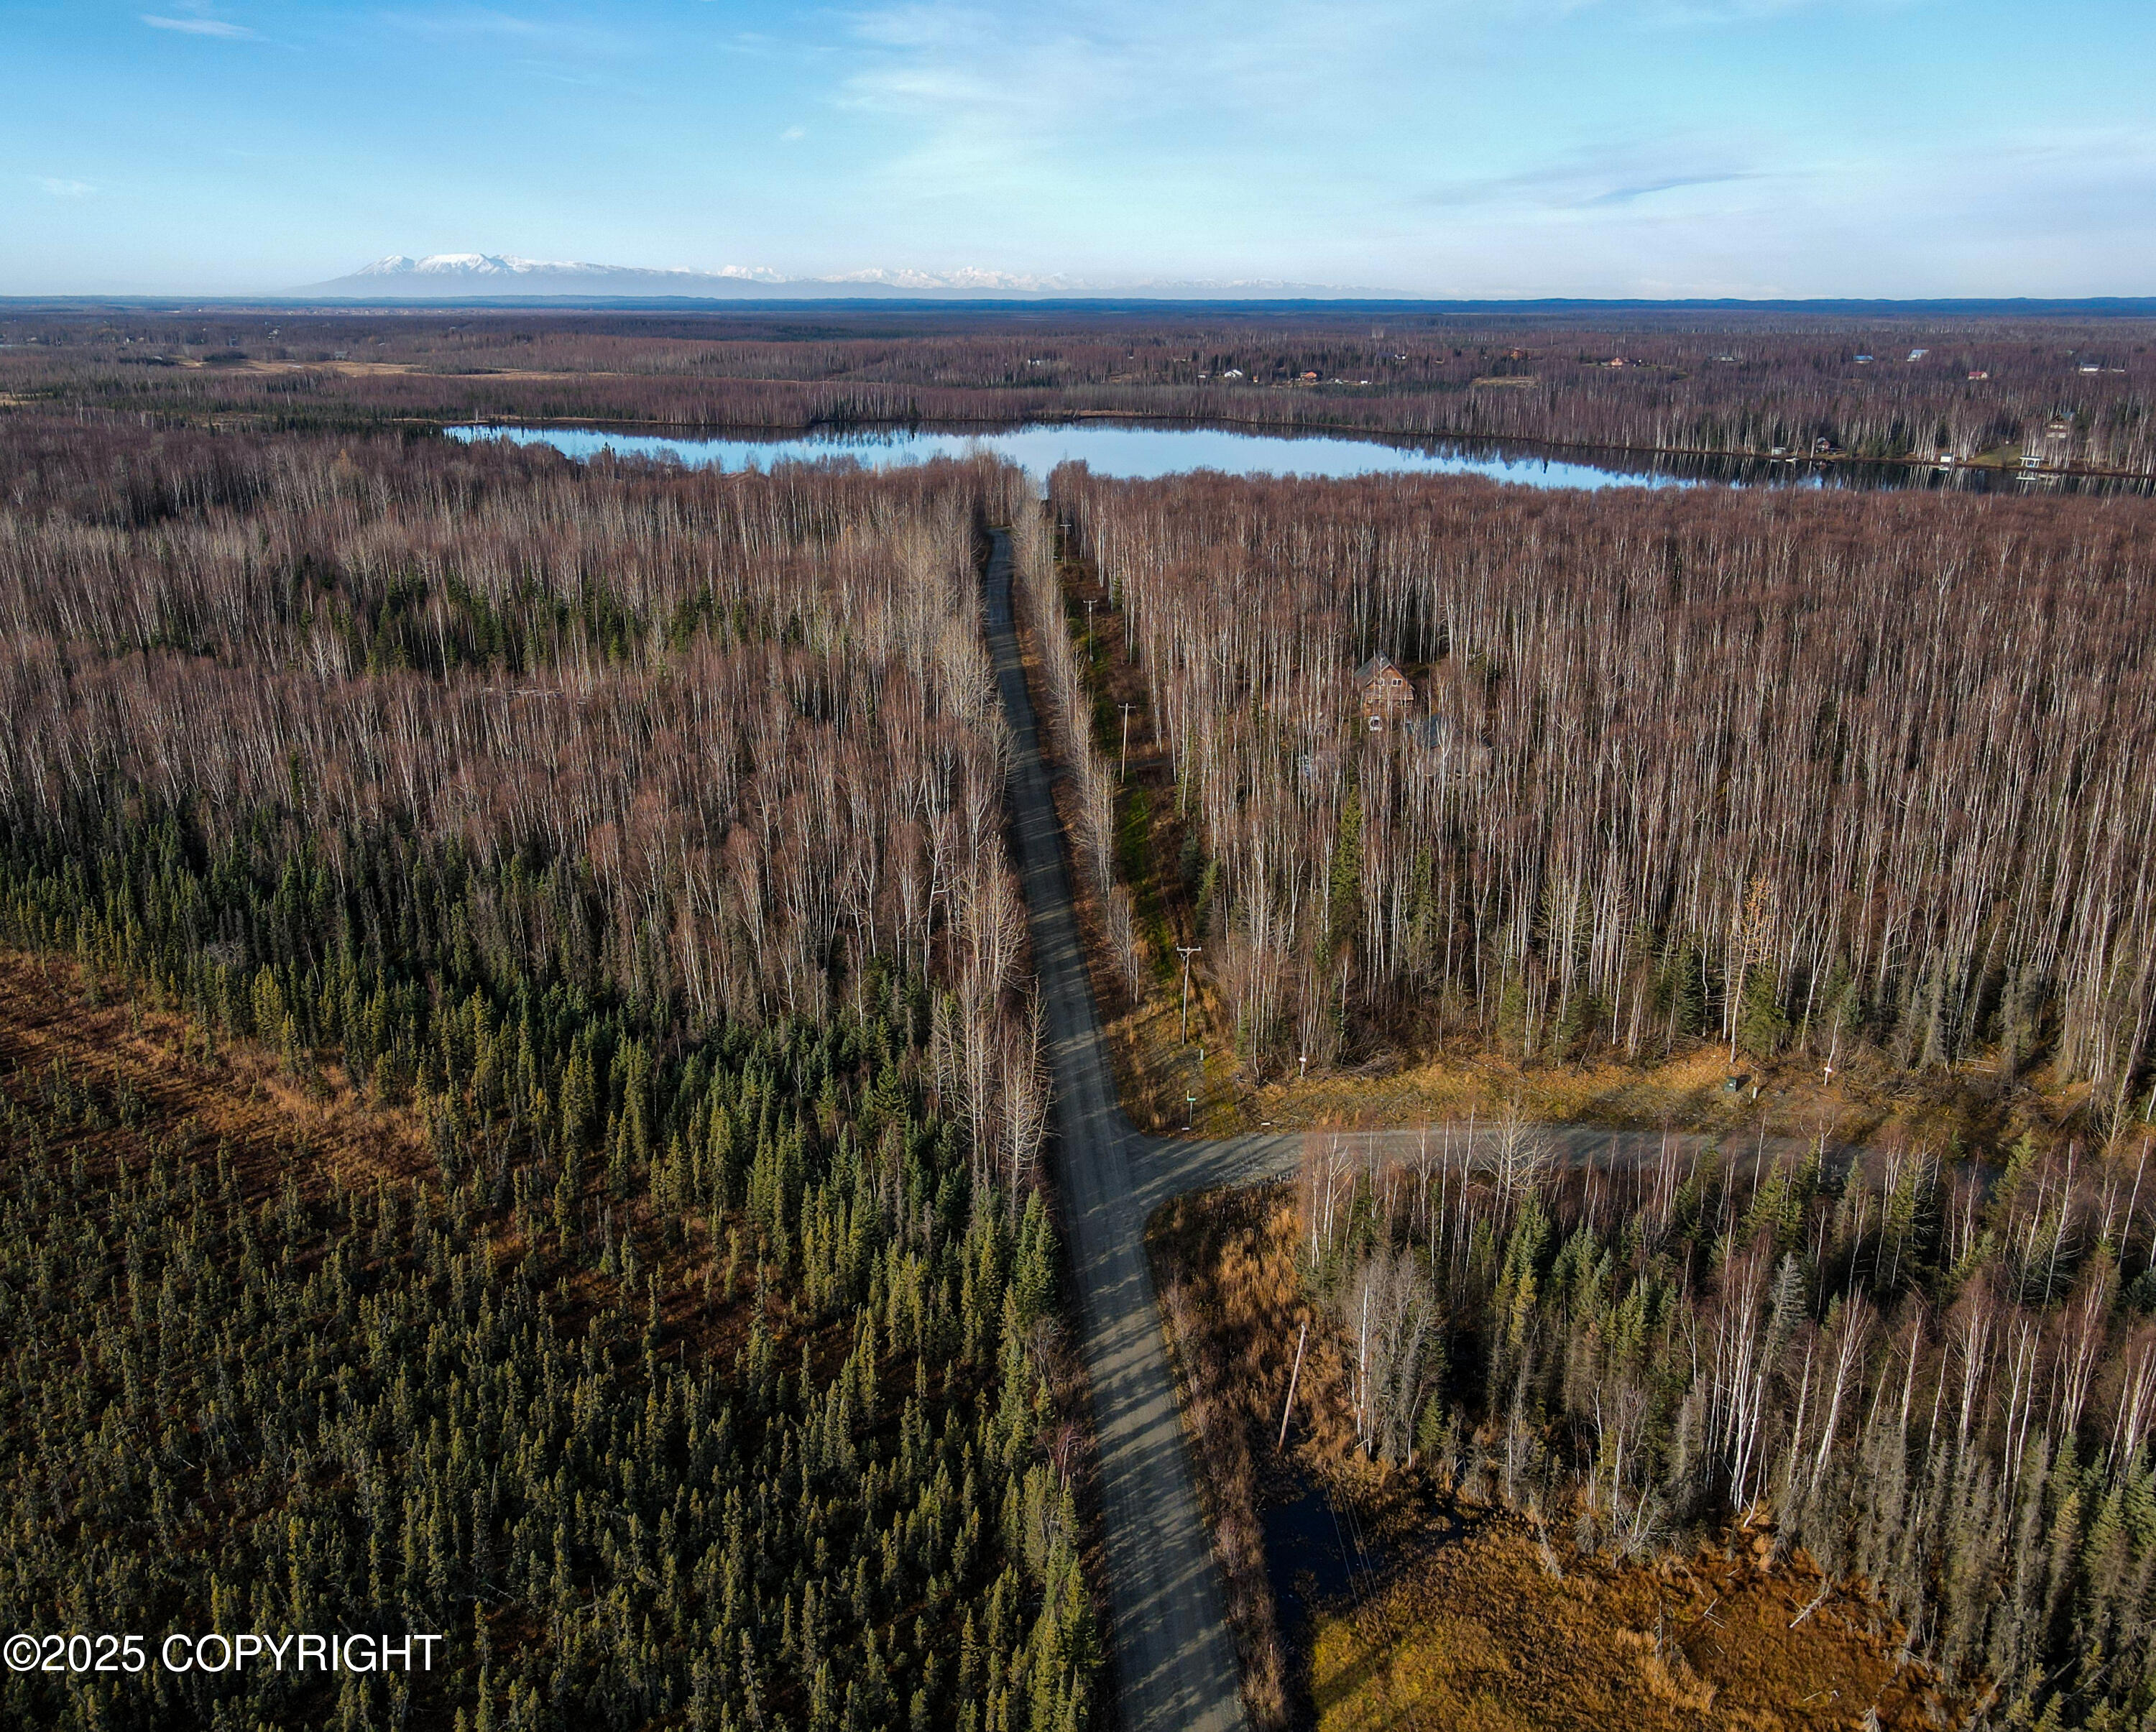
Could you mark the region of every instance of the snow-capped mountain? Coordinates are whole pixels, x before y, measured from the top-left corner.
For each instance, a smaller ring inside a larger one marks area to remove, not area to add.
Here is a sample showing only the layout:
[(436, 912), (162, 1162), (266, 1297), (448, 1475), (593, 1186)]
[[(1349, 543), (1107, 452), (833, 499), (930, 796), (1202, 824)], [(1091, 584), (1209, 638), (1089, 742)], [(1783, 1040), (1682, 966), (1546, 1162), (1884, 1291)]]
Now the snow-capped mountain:
[(550, 261), (486, 253), (444, 253), (418, 258), (389, 254), (344, 276), (291, 291), (312, 297), (363, 301), (531, 298), (721, 298), (834, 299), (866, 296), (951, 299), (1122, 296), (1184, 298), (1336, 296), (1342, 290), (1285, 282), (1089, 281), (1059, 275), (1019, 274), (971, 267), (939, 272), (873, 267), (827, 276), (792, 277), (768, 267), (728, 265), (707, 270), (622, 266), (583, 261)]
[(540, 260), (512, 254), (447, 252), (416, 259), (403, 254), (390, 254), (331, 281), (311, 285), (299, 292), (358, 299), (526, 296), (588, 297), (593, 296), (711, 297), (795, 288), (776, 271), (736, 265), (706, 270), (629, 267), (583, 261)]

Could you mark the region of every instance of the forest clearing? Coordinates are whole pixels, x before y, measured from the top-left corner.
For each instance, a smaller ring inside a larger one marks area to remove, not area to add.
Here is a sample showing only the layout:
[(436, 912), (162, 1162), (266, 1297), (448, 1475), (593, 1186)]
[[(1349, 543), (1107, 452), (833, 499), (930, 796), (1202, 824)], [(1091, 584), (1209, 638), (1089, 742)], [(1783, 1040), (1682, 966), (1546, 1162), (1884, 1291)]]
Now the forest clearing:
[(1897, 1732), (1951, 1724), (1961, 1706), (1897, 1658), (1902, 1632), (1875, 1608), (1854, 1597), (1820, 1600), (1821, 1583), (1799, 1560), (1777, 1564), (1755, 1550), (1763, 1536), (1733, 1534), (1727, 1546), (1653, 1567), (1563, 1561), (1554, 1571), (1523, 1526), (1494, 1518), (1432, 1555), (1416, 1576), (1378, 1591), (1363, 1604), (1327, 1618), (1316, 1634), (1311, 1669), (1318, 1725), (1327, 1732), (1428, 1724), (1481, 1732), (1583, 1731), (1618, 1722), (1650, 1732), (1688, 1732), (1704, 1726), (1759, 1732), (1836, 1728), (1869, 1723)]

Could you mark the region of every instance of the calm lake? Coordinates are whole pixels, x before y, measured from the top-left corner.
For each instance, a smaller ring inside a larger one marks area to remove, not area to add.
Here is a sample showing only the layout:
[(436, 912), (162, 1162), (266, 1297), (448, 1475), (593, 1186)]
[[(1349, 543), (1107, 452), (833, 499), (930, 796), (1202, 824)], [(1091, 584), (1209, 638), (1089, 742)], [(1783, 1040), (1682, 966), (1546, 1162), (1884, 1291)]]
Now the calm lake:
[(1079, 460), (1100, 474), (1122, 478), (1148, 478), (1207, 469), (1231, 473), (1337, 477), (1378, 473), (1476, 475), (1541, 488), (1697, 486), (1701, 478), (1645, 468), (1630, 469), (1522, 452), (1391, 444), (1373, 439), (1256, 434), (1204, 427), (1168, 427), (1090, 423), (1035, 424), (982, 432), (902, 429), (776, 438), (737, 435), (678, 438), (598, 429), (466, 425), (448, 429), (452, 436), (470, 441), (492, 439), (547, 445), (578, 460), (607, 452), (732, 470), (849, 456), (872, 468), (983, 452), (1015, 463), (1043, 481), (1059, 463)]
[(875, 468), (983, 453), (1014, 462), (1042, 481), (1064, 460), (1081, 460), (1104, 476), (1143, 479), (1199, 470), (1334, 478), (1371, 474), (1471, 475), (1539, 488), (1682, 487), (1712, 485), (1887, 489), (2147, 493), (2156, 486), (2146, 478), (2084, 477), (1964, 465), (1943, 471), (1925, 465), (1705, 455), (1650, 457), (1574, 451), (1559, 455), (1524, 446), (1389, 440), (1385, 437), (1248, 432), (1214, 427), (1089, 421), (1034, 424), (1003, 429), (895, 428), (774, 436), (737, 432), (677, 438), (603, 428), (466, 424), (445, 429), (462, 440), (502, 439), (548, 445), (580, 460), (607, 452), (728, 471), (848, 457)]

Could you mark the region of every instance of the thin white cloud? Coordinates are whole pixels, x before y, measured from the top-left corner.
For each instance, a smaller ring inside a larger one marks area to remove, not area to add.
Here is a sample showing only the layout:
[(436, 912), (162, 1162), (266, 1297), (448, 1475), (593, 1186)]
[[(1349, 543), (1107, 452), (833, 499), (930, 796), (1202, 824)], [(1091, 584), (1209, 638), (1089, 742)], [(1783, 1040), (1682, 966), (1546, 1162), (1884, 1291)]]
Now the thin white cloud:
[(806, 136), (806, 129), (796, 124), (785, 129), (778, 135), (782, 141), (797, 141)]
[(557, 65), (542, 60), (524, 58), (512, 63), (519, 71), (554, 82), (584, 88), (599, 88), (608, 81), (595, 75), (564, 71)]
[[(1517, 173), (1441, 186), (1420, 205), (1440, 221), (1418, 232), (1410, 224), (1394, 250), (1399, 278), (1435, 293), (1770, 296), (1999, 295), (2062, 296), (2130, 292), (2148, 277), (2152, 251), (2135, 215), (2156, 198), (2156, 126), (2094, 125), (1998, 128), (1985, 138), (1986, 174), (1972, 182), (1962, 139), (1950, 136), (1883, 153), (1861, 141), (1754, 137), (1746, 155), (1697, 136), (1634, 141), (1620, 150), (1557, 156)], [(1663, 193), (1650, 192), (1666, 162), (1693, 167), (1697, 184)]]
[(501, 40), (521, 44), (536, 51), (579, 55), (595, 54), (618, 55), (632, 51), (637, 44), (618, 33), (594, 26), (533, 18), (485, 8), (467, 7), (436, 12), (396, 12), (380, 14), (382, 23), (406, 33), (434, 40)]
[(182, 17), (143, 14), (141, 20), (152, 28), (223, 39), (245, 39), (256, 38), (257, 33), (253, 29), (223, 20), (203, 16)]
[(76, 179), (62, 177), (38, 177), (35, 182), (47, 195), (55, 198), (73, 199), (90, 196), (97, 189), (90, 183)]
[(1368, 0), (1354, 7), (1297, 0), (1206, 0), (1168, 8), (1144, 0), (1023, 0), (989, 6), (975, 0), (904, 0), (850, 15), (852, 68), (831, 94), (839, 107), (886, 123), (896, 148), (877, 165), (880, 178), (927, 197), (1021, 196), (1086, 175), (1078, 164), (1098, 162), (1104, 144), (1111, 154), (1142, 147), (1174, 180), (1217, 186), (1222, 164), (1245, 164), (1242, 144), (1300, 116), (1306, 150), (1322, 151), (1329, 100), (1345, 91), (1366, 104), (1394, 68), (1418, 54), (1432, 28), (1431, 8), (1414, 0)]
[(1455, 5), (1452, 12), (1459, 19), (1507, 20), (1516, 23), (1555, 18), (1568, 20), (1591, 13), (1647, 29), (1691, 28), (1765, 23), (1799, 13), (1836, 11), (1860, 15), (1915, 9), (1935, 3), (1933, 0), (1489, 0), (1489, 3)]
[(1511, 214), (1588, 210), (1632, 205), (1666, 194), (1775, 177), (1713, 141), (1672, 137), (1656, 140), (1604, 143), (1574, 149), (1514, 172), (1446, 180), (1420, 196), (1418, 203), (1439, 209)]

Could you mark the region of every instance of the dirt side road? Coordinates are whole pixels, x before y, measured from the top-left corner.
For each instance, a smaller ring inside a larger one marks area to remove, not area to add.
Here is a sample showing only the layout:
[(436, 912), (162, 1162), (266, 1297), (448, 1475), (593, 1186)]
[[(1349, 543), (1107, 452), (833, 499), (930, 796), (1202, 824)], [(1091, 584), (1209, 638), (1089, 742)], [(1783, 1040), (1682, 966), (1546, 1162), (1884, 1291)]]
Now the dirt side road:
[[(1490, 1124), (1455, 1121), (1402, 1128), (1255, 1133), (1220, 1138), (1156, 1138), (1132, 1133), (1142, 1152), (1136, 1159), (1147, 1213), (1189, 1191), (1267, 1183), (1291, 1177), (1312, 1145), (1336, 1147), (1352, 1162), (1413, 1163), (1419, 1152), (1451, 1164), (1471, 1158), (1475, 1171), (1487, 1174), (1496, 1163), (1497, 1130)], [(1530, 1133), (1542, 1159), (1558, 1166), (1607, 1171), (1662, 1169), (1674, 1180), (1685, 1174), (1712, 1147), (1740, 1171), (1770, 1172), (1774, 1160), (1795, 1164), (1813, 1148), (1802, 1139), (1768, 1136), (1720, 1138), (1697, 1132), (1620, 1130), (1579, 1123), (1536, 1123)], [(1821, 1150), (1828, 1170), (1837, 1171), (1858, 1153), (1846, 1144), (1826, 1144)]]

